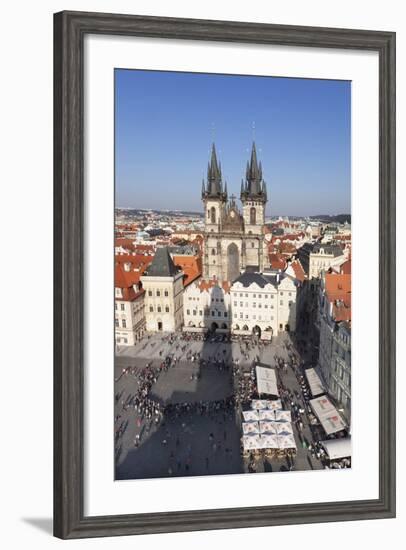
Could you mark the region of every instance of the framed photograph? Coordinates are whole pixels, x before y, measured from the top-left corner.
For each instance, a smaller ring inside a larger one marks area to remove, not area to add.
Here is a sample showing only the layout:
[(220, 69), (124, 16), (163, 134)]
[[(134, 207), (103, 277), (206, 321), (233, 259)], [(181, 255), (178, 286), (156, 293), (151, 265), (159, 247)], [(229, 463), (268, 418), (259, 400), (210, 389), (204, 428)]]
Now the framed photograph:
[(395, 517), (395, 34), (388, 32), (62, 11), (54, 17), (54, 325), (54, 535), (63, 539)]

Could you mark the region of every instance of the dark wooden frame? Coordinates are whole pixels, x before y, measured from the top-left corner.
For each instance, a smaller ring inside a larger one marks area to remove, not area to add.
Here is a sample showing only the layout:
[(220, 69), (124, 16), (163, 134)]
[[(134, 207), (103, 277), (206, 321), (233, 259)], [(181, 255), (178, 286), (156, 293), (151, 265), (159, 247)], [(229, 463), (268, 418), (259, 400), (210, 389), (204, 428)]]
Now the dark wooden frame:
[[(54, 327), (54, 535), (61, 538), (72, 538), (184, 531), (382, 518), (395, 517), (395, 34), (391, 32), (306, 27), (93, 13), (63, 12), (54, 15)], [(380, 403), (379, 424), (379, 499), (372, 500), (208, 510), (87, 517), (83, 513), (83, 211), (83, 37), (90, 33), (101, 34), (268, 44), (375, 51), (379, 53), (380, 177), (379, 189), (380, 211), (379, 319), (380, 327), (379, 360)]]

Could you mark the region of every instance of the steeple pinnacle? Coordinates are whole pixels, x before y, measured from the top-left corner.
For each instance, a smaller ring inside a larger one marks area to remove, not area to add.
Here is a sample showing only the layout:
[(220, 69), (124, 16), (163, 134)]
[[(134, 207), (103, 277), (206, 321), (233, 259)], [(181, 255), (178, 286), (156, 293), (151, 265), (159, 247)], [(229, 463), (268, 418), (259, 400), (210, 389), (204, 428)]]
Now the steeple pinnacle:
[(258, 200), (262, 200), (266, 203), (266, 189), (263, 184), (262, 171), (262, 167), (261, 162), (258, 163), (255, 141), (253, 142), (251, 154), (250, 162), (247, 162), (246, 173), (246, 179), (245, 186), (242, 186), (241, 193), (241, 199), (254, 198), (254, 197)]
[(218, 161), (214, 142), (212, 145), (210, 162), (208, 163), (207, 178), (207, 185), (204, 192), (202, 192), (202, 196), (222, 198), (226, 198), (227, 193), (226, 189), (223, 190), (221, 165)]

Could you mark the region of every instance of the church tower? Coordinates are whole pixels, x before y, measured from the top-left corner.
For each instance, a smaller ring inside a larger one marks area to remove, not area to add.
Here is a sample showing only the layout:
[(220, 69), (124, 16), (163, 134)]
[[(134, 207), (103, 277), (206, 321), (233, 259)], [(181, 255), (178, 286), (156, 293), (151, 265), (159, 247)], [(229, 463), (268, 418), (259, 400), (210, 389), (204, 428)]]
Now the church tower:
[(261, 272), (267, 264), (266, 244), (264, 240), (265, 209), (267, 201), (267, 193), (266, 184), (262, 176), (262, 167), (260, 162), (258, 163), (255, 141), (253, 142), (250, 161), (251, 162), (247, 162), (245, 179), (241, 183), (241, 193), (240, 195), (243, 208), (243, 214), (245, 230), (245, 234), (247, 239), (246, 249), (247, 259), (247, 265), (255, 266)]
[(202, 181), (202, 199), (204, 204), (205, 220), (205, 231), (204, 250), (203, 267), (204, 277), (211, 278), (214, 276), (221, 279), (222, 275), (221, 268), (221, 262), (219, 262), (217, 257), (220, 253), (220, 247), (221, 243), (220, 236), (226, 208), (227, 200), (227, 185), (223, 186), (221, 169), (221, 165), (218, 161), (214, 142), (212, 146), (211, 157), (207, 171), (207, 181)]

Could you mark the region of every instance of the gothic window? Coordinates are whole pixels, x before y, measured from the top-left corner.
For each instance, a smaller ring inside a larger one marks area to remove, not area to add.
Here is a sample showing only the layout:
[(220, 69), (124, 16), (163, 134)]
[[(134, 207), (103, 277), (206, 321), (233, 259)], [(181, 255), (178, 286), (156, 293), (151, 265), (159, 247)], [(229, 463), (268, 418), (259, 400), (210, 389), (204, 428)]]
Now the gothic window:
[(250, 223), (251, 225), (255, 225), (256, 223), (256, 210), (253, 206), (250, 210)]
[(215, 207), (211, 207), (211, 223), (215, 224), (216, 222), (216, 212)]

